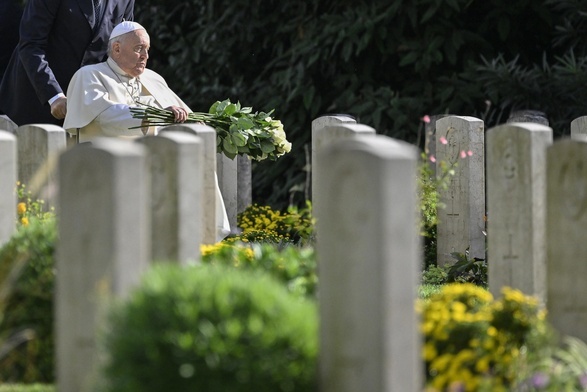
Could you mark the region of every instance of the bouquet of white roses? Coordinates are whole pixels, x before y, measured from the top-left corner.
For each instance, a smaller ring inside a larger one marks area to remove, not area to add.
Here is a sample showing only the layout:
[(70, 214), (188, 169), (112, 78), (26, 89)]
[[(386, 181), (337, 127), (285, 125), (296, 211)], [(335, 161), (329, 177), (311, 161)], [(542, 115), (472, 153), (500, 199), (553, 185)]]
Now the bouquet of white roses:
[[(201, 122), (216, 129), (217, 137), (217, 151), (223, 153), (232, 160), (236, 155), (247, 155), (256, 160), (270, 159), (275, 160), (291, 150), (291, 143), (286, 140), (286, 136), (281, 121), (270, 117), (273, 112), (253, 112), (251, 107), (241, 107), (240, 103), (231, 103), (228, 99), (221, 102), (217, 101), (211, 107), (208, 113), (200, 112), (189, 113), (186, 123), (196, 123)], [(175, 124), (173, 112), (163, 109), (147, 106), (145, 107), (131, 107), (132, 117), (142, 119), (145, 126), (162, 126)]]

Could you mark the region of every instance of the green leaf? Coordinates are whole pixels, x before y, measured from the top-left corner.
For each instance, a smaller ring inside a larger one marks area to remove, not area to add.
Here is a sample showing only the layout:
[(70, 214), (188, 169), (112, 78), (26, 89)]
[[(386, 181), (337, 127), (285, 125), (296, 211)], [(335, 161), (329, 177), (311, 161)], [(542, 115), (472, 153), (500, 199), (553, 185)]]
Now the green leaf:
[(413, 51), (411, 52), (410, 52), (406, 55), (402, 57), (399, 63), (399, 66), (404, 66), (409, 65), (415, 63), (418, 57), (418, 53)]
[(240, 129), (246, 130), (251, 128), (255, 125), (253, 121), (248, 117), (239, 117), (237, 121), (237, 127)]
[(224, 151), (232, 154), (236, 154), (238, 150), (236, 146), (232, 144), (230, 139), (229, 138), (225, 138), (222, 145)]
[(226, 114), (227, 115), (232, 115), (237, 112), (238, 109), (236, 104), (232, 104), (227, 105), (224, 111)]
[(263, 140), (262, 142), (261, 140), (261, 151), (265, 153), (269, 153), (274, 151), (275, 150), (275, 146), (271, 141), (267, 140)]
[(220, 105), (220, 101), (217, 101), (213, 104), (212, 104), (209, 110), (209, 113), (214, 114), (218, 112), (218, 106)]
[(247, 143), (247, 137), (239, 132), (234, 132), (236, 133), (231, 133), (230, 136), (232, 142), (235, 146), (240, 147), (245, 146)]

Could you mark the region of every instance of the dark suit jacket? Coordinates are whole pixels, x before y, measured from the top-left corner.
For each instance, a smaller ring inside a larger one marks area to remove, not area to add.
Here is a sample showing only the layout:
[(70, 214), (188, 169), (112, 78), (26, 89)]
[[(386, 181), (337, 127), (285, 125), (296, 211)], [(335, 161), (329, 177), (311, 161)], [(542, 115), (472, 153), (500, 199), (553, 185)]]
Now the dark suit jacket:
[(113, 27), (124, 20), (134, 20), (134, 0), (102, 0), (105, 4), (104, 15), (100, 24), (96, 27), (92, 0), (28, 0), (20, 25), (20, 41), (11, 58), (0, 87), (0, 112), (4, 112), (17, 124), (45, 123), (62, 125), (63, 121), (55, 119), (50, 112), (49, 100), (57, 94), (66, 92), (71, 77), (81, 66), (105, 61), (108, 39)]
[(0, 37), (2, 37), (0, 40), (0, 81), (9, 61), (11, 54), (18, 43), (19, 37), (19, 25), (23, 10), (20, 0), (0, 0)]

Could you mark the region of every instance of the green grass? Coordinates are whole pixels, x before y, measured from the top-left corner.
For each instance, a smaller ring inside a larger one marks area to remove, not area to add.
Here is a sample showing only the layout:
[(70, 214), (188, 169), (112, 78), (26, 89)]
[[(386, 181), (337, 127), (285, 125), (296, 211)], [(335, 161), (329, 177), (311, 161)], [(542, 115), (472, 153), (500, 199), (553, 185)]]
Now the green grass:
[(50, 384), (0, 384), (0, 392), (56, 392), (55, 386)]

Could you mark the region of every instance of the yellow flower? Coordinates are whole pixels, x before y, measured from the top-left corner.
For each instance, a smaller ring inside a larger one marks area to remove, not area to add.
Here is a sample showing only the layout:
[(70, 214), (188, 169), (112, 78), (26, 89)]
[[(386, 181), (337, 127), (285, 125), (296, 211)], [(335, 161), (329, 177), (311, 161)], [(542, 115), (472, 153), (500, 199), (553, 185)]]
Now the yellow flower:
[(22, 217), (21, 220), (21, 222), (23, 226), (27, 226), (29, 225), (29, 221), (27, 217)]
[(437, 352), (436, 348), (433, 343), (428, 342), (424, 345), (423, 352), (424, 359), (427, 361), (431, 361), (432, 360), (437, 356)]
[(17, 204), (17, 211), (19, 215), (20, 215), (24, 214), (27, 210), (27, 208), (26, 204), (27, 203), (21, 202)]
[(497, 336), (497, 332), (498, 332), (496, 328), (492, 326), (490, 326), (489, 328), (488, 326), (487, 333), (488, 335), (493, 337)]
[(482, 373), (486, 373), (489, 369), (490, 358), (488, 356), (487, 356), (480, 357), (475, 366), (475, 368), (478, 372)]

